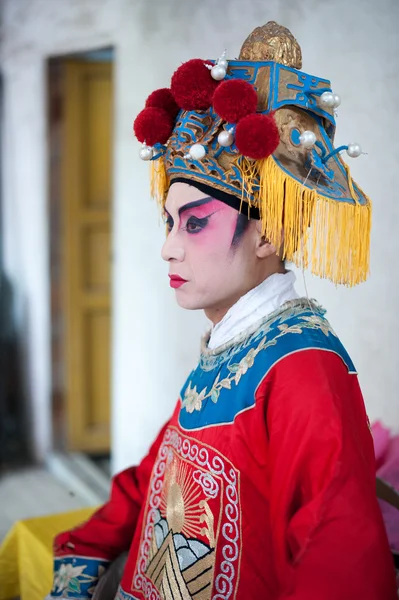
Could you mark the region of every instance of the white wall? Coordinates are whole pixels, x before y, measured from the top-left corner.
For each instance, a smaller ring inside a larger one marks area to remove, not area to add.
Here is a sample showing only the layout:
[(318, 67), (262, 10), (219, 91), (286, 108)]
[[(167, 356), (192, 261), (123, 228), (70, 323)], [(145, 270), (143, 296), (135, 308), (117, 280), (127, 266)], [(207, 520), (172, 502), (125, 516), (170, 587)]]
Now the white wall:
[(167, 269), (159, 257), (163, 234), (154, 205), (148, 199), (147, 166), (137, 159), (138, 147), (131, 134), (131, 124), (151, 90), (168, 84), (172, 72), (181, 62), (194, 57), (216, 57), (227, 46), (230, 56), (237, 56), (242, 41), (253, 28), (273, 18), (292, 29), (302, 46), (305, 71), (332, 79), (333, 87), (343, 98), (338, 121), (337, 143), (358, 140), (369, 154), (351, 163), (354, 176), (374, 200), (374, 224), (372, 238), (372, 275), (369, 281), (355, 290), (335, 289), (331, 284), (306, 276), (308, 291), (328, 307), (330, 318), (358, 367), (371, 420), (379, 418), (399, 431), (399, 374), (396, 341), (399, 337), (399, 322), (396, 312), (399, 296), (395, 259), (399, 254), (399, 238), (396, 234), (399, 212), (396, 196), (396, 168), (399, 158), (396, 109), (399, 6), (396, 0), (300, 0), (232, 0), (228, 2), (183, 0), (4, 0), (2, 59), (6, 90), (4, 160), (4, 241), (7, 270), (16, 284), (21, 304), (28, 306), (29, 324), (25, 334), (29, 353), (30, 393), (35, 409), (35, 432), (38, 456), (43, 456), (50, 442), (50, 370), (49, 335), (46, 139), (44, 76), (45, 60), (48, 56), (110, 45), (116, 48), (114, 160), (114, 261), (113, 438), (114, 468), (118, 470), (140, 459), (156, 431), (169, 414), (186, 374), (195, 362), (204, 321), (200, 314), (185, 313), (176, 307), (166, 279)]

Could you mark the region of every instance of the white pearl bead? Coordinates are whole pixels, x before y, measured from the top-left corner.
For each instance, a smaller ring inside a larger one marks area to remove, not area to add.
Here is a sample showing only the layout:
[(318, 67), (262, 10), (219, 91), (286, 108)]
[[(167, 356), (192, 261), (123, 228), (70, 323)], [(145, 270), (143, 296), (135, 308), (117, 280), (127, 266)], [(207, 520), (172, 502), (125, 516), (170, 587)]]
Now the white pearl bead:
[(357, 143), (350, 143), (349, 145), (348, 143), (347, 154), (352, 158), (356, 158), (360, 156), (362, 154), (362, 150), (361, 146)]
[(328, 108), (332, 108), (334, 107), (335, 99), (334, 94), (331, 92), (324, 92), (320, 97), (320, 104), (324, 107)]
[(211, 74), (212, 78), (218, 81), (220, 81), (224, 79), (226, 75), (226, 70), (222, 67), (218, 65), (215, 65), (211, 70)]
[(153, 148), (152, 147), (143, 145), (139, 152), (139, 155), (142, 160), (147, 161), (151, 160), (154, 154)]
[(307, 149), (309, 149), (313, 147), (316, 141), (316, 136), (314, 132), (309, 130), (305, 130), (299, 137), (300, 145)]
[(341, 98), (338, 94), (334, 94), (334, 108), (338, 108), (340, 106), (341, 102)]
[(219, 59), (217, 65), (227, 71), (228, 65), (228, 61), (225, 59)]
[(233, 134), (228, 131), (224, 130), (219, 134), (218, 138), (218, 142), (220, 146), (226, 147), (230, 146), (233, 142)]
[(195, 144), (190, 148), (189, 153), (190, 157), (194, 160), (201, 160), (206, 154), (206, 150), (204, 146), (200, 144)]

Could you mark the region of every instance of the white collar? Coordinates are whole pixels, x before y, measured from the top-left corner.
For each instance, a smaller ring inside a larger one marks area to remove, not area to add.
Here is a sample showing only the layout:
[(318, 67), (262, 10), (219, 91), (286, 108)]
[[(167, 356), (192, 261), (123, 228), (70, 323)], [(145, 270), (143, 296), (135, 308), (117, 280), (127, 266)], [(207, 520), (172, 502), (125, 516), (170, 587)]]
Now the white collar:
[(208, 344), (208, 348), (212, 350), (226, 343), (250, 327), (255, 323), (273, 312), (282, 306), (285, 302), (299, 298), (294, 286), (296, 278), (292, 271), (288, 271), (284, 274), (276, 273), (267, 278), (259, 285), (251, 290), (237, 301), (229, 310), (221, 321), (215, 325), (212, 329)]

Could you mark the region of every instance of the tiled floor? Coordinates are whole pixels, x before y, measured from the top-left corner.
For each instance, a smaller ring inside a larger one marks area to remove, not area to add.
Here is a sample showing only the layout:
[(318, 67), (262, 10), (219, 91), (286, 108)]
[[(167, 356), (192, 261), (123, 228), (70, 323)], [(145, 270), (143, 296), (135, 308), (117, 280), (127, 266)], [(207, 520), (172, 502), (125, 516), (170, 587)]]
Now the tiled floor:
[(45, 469), (37, 467), (31, 467), (0, 474), (0, 542), (16, 520), (77, 509), (88, 505), (86, 500), (69, 491), (64, 485), (60, 483)]

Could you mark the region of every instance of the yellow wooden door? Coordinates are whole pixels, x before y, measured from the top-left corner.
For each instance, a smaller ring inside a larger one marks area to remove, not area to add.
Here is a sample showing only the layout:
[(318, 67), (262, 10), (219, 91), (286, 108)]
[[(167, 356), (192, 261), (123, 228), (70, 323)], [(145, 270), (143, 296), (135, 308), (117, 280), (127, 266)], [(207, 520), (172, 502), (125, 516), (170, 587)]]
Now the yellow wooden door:
[(65, 106), (62, 187), (63, 194), (65, 314), (67, 434), (68, 449), (99, 453), (108, 452), (110, 445), (110, 341), (111, 327), (110, 264), (111, 248), (110, 225), (112, 205), (112, 157), (112, 64), (68, 61), (65, 64)]

